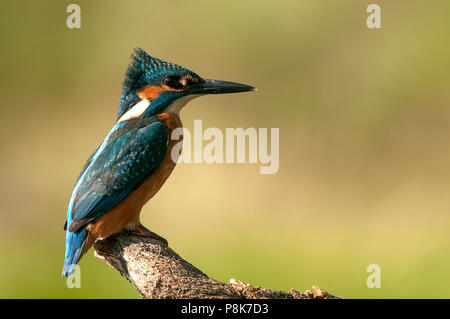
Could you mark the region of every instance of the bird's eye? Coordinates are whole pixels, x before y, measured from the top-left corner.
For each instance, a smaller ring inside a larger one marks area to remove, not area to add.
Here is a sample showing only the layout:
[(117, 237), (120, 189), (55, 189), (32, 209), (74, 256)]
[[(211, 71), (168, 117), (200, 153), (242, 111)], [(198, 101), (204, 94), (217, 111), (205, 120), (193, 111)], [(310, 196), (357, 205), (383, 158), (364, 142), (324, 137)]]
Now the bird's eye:
[(168, 75), (170, 76), (166, 76), (163, 80), (163, 83), (167, 86), (176, 89), (180, 89), (184, 86), (183, 85), (180, 81), (180, 76), (174, 75)]

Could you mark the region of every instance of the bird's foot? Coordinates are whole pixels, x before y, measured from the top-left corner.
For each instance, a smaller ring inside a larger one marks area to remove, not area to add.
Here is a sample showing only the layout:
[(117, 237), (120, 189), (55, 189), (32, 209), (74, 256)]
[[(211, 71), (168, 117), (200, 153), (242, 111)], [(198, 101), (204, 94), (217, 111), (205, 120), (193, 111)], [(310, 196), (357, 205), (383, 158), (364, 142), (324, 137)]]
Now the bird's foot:
[(168, 245), (168, 241), (164, 238), (153, 232), (148, 229), (141, 224), (139, 224), (139, 225), (135, 227), (135, 229), (131, 231), (131, 234), (137, 236), (148, 237), (157, 240), (166, 245)]

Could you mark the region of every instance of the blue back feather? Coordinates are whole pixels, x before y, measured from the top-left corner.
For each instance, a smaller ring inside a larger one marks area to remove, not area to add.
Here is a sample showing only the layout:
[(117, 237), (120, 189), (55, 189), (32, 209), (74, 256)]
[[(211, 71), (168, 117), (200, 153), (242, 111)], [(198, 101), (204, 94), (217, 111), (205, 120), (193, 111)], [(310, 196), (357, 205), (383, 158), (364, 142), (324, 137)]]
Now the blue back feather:
[(146, 126), (134, 128), (128, 131), (124, 130), (123, 134), (108, 141), (101, 151), (86, 170), (82, 182), (78, 188), (73, 201), (72, 218), (75, 221), (83, 220), (87, 223), (97, 218), (114, 207), (134, 189), (147, 177), (153, 173), (160, 165), (166, 153), (168, 137), (168, 132), (163, 123), (151, 118), (152, 123)]

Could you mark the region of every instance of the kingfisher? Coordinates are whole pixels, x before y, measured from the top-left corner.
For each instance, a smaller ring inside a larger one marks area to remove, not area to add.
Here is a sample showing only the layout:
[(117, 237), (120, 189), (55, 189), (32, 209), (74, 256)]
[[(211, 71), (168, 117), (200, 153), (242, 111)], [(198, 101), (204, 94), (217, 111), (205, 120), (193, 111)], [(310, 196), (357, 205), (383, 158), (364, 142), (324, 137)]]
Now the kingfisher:
[(208, 94), (236, 93), (257, 90), (251, 86), (233, 82), (207, 79), (201, 77), (187, 68), (152, 57), (140, 48), (136, 48), (131, 56), (132, 60), (127, 70), (119, 103), (118, 113), (116, 122), (103, 141), (91, 155), (85, 164), (78, 178), (69, 201), (67, 212), (67, 218), (64, 228), (66, 232), (66, 250), (62, 276), (69, 277), (76, 265), (97, 239), (104, 239), (125, 230), (135, 235), (154, 238), (167, 245), (167, 241), (162, 237), (150, 231), (140, 223), (140, 212), (144, 205), (158, 192), (173, 170), (176, 164), (176, 158), (172, 158), (172, 148), (180, 141), (171, 140), (172, 131), (183, 126), (179, 114), (184, 105), (194, 98)]

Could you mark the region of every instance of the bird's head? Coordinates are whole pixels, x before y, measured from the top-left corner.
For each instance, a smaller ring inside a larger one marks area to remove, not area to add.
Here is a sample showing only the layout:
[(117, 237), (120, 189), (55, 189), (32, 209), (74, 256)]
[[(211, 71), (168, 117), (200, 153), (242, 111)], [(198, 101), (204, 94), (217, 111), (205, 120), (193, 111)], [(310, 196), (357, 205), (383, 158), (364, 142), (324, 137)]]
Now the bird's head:
[(150, 56), (144, 50), (137, 48), (132, 56), (132, 61), (127, 71), (125, 80), (123, 84), (123, 90), (119, 105), (119, 109), (117, 121), (120, 122), (136, 118), (153, 116), (167, 110), (177, 112), (191, 99), (206, 94), (217, 94), (242, 92), (255, 90), (255, 88), (247, 85), (232, 82), (204, 79), (195, 73), (185, 68), (172, 63), (165, 62), (156, 58)]

